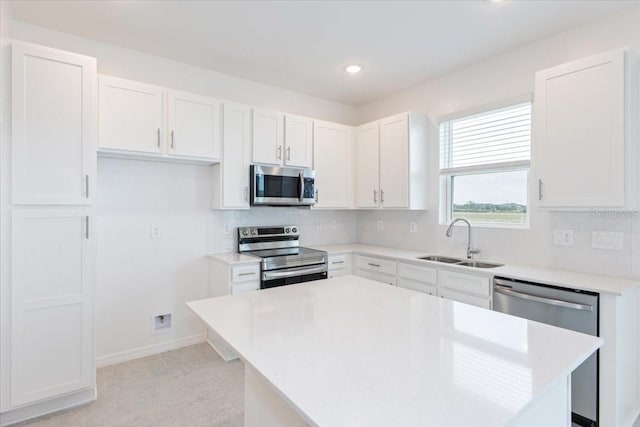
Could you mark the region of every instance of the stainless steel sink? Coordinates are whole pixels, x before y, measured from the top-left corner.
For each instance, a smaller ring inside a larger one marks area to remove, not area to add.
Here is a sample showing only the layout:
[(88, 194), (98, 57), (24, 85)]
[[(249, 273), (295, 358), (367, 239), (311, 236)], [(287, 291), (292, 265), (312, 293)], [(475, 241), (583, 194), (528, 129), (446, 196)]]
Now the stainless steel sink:
[(475, 268), (494, 268), (499, 267), (504, 265), (502, 264), (493, 263), (478, 261), (468, 261), (456, 258), (449, 257), (437, 255), (428, 255), (430, 256), (419, 257), (418, 259), (437, 262), (456, 265), (465, 266)]
[(494, 268), (499, 267), (504, 265), (502, 264), (490, 263), (486, 262), (476, 261), (464, 261), (456, 263), (456, 265), (466, 266), (476, 268)]
[(446, 263), (450, 263), (453, 264), (462, 262), (462, 260), (460, 259), (442, 256), (436, 255), (431, 255), (427, 256), (418, 258), (420, 259), (430, 261)]

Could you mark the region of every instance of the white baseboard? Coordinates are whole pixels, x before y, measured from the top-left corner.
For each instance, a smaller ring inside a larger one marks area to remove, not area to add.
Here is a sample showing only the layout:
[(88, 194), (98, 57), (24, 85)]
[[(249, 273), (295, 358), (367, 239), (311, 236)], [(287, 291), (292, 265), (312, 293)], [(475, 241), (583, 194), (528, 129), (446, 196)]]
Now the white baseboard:
[(121, 352), (101, 356), (96, 358), (96, 367), (99, 368), (136, 359), (152, 355), (157, 354), (187, 346), (205, 342), (207, 337), (205, 332), (199, 334), (193, 335), (164, 342), (147, 346), (132, 349)]
[(94, 401), (97, 397), (97, 391), (95, 387), (78, 392), (40, 402), (8, 411), (0, 414), (0, 426), (6, 426), (52, 413), (78, 406)]

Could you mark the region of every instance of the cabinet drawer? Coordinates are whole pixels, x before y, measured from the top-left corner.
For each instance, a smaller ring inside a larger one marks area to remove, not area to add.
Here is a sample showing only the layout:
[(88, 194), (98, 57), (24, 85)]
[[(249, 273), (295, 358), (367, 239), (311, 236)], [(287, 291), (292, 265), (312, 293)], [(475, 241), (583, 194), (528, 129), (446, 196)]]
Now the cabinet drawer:
[(357, 258), (357, 269), (362, 270), (373, 272), (391, 275), (396, 276), (396, 262), (384, 259), (377, 258), (358, 255)]
[(398, 263), (397, 267), (398, 271), (398, 277), (401, 278), (409, 279), (413, 281), (435, 285), (437, 285), (437, 269), (429, 267), (403, 263)]
[(249, 282), (245, 282), (234, 284), (232, 284), (231, 289), (231, 294), (236, 294), (244, 292), (259, 290), (260, 286), (260, 282), (258, 281), (253, 281)]
[(395, 275), (389, 275), (381, 273), (358, 269), (356, 274), (361, 277), (388, 284), (394, 286), (396, 285), (396, 279)]
[(397, 286), (400, 287), (424, 293), (431, 295), (437, 295), (437, 286), (434, 284), (428, 284), (423, 282), (402, 278), (398, 277), (397, 280)]
[(328, 259), (328, 270), (332, 271), (333, 270), (342, 270), (347, 269), (348, 265), (347, 255), (343, 254), (339, 255), (330, 255)]
[(476, 306), (483, 308), (490, 309), (490, 300), (485, 298), (455, 292), (448, 289), (440, 289), (440, 296), (444, 298)]
[(259, 280), (260, 276), (260, 268), (259, 264), (251, 264), (249, 265), (236, 266), (232, 267), (231, 276), (232, 282), (239, 282), (252, 281)]
[(476, 276), (468, 274), (453, 272), (445, 270), (439, 270), (439, 284), (441, 288), (447, 288), (461, 291), (466, 293), (489, 297), (490, 295), (490, 280), (488, 277)]

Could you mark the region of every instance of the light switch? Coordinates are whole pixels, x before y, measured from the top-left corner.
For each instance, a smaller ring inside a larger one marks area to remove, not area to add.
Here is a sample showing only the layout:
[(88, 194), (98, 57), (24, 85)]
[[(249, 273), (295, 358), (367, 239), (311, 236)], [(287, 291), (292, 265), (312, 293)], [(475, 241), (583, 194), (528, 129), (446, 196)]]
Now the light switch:
[(553, 242), (555, 245), (566, 246), (573, 246), (574, 242), (573, 229), (553, 229)]

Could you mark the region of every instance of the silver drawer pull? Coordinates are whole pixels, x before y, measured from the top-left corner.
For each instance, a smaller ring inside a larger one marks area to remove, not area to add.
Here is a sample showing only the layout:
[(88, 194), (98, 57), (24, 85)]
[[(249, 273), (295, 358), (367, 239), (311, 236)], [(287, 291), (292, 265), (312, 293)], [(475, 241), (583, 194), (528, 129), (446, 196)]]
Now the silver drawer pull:
[(247, 273), (240, 273), (239, 276), (249, 276), (257, 274), (254, 272), (249, 272)]
[(378, 267), (379, 269), (380, 265), (378, 264), (372, 263), (368, 263), (368, 265), (374, 267)]
[(331, 261), (332, 265), (339, 264), (344, 264), (344, 261), (332, 261), (332, 263)]

